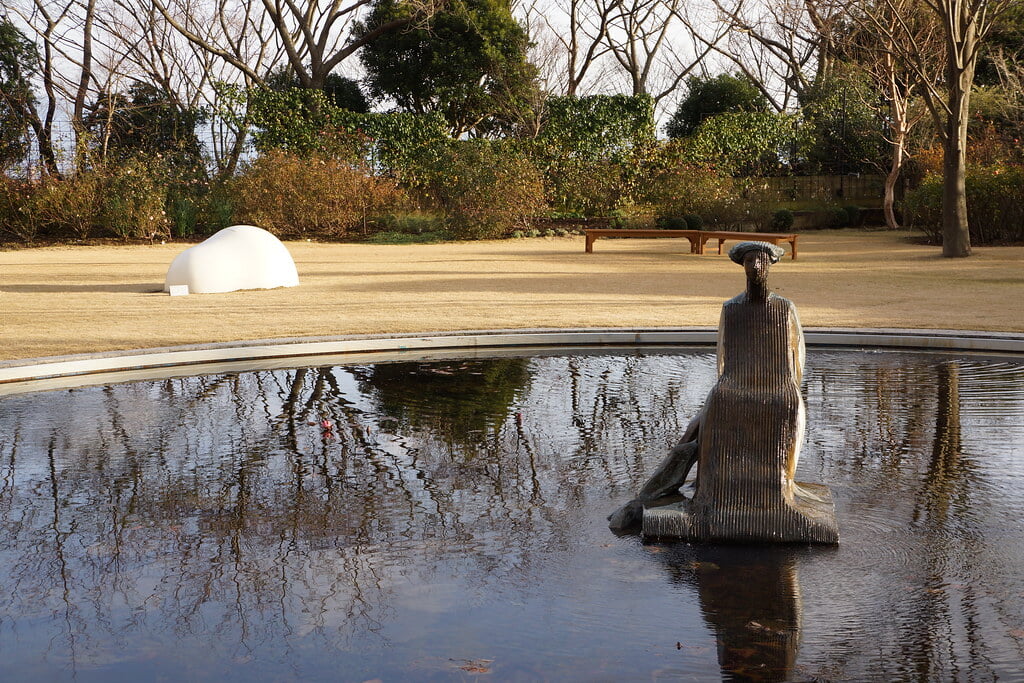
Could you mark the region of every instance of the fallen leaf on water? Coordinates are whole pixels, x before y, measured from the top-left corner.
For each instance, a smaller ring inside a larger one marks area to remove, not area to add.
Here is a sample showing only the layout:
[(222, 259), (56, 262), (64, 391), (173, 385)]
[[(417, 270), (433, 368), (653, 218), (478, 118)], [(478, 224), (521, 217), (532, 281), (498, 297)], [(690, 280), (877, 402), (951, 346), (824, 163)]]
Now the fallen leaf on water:
[(664, 549), (658, 546), (644, 546), (644, 549), (648, 552), (655, 554), (664, 552)]
[(720, 569), (719, 565), (709, 562), (694, 561), (688, 565), (689, 569), (696, 571), (712, 571)]
[(490, 665), (494, 660), (483, 659), (475, 660), (464, 660), (450, 659), (451, 662), (460, 663), (457, 668), (468, 673), (475, 674), (490, 674)]
[(1008, 632), (1012, 637), (1020, 639), (1024, 639), (1024, 629), (1015, 629)]

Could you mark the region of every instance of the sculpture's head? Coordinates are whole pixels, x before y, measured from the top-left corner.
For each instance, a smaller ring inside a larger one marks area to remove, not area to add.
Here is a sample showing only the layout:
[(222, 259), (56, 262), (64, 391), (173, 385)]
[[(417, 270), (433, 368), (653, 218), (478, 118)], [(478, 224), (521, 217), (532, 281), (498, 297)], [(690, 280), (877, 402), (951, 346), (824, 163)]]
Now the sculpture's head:
[(763, 296), (767, 294), (767, 277), (770, 266), (779, 261), (784, 252), (781, 247), (765, 242), (751, 242), (740, 242), (730, 250), (729, 255), (734, 262), (744, 266), (747, 276), (748, 293)]

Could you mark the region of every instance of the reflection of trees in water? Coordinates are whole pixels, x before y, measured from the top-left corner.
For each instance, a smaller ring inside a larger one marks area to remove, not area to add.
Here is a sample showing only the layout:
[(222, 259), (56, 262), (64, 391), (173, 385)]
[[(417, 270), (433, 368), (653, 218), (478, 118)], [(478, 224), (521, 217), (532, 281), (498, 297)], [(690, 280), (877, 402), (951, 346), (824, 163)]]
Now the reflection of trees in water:
[[(0, 613), (14, 619), (49, 613), (62, 635), (53, 642), (53, 653), (102, 652), (102, 642), (143, 625), (171, 630), (178, 639), (207, 633), (232, 634), (241, 653), (318, 631), (332, 643), (376, 632), (392, 617), (397, 585), (444, 581), (463, 564), (482, 594), (511, 577), (510, 586), (521, 586), (535, 553), (571, 553), (587, 500), (596, 495), (606, 502), (608, 482), (617, 481), (622, 454), (648, 438), (669, 442), (674, 434), (639, 425), (638, 414), (672, 415), (678, 390), (634, 394), (652, 378), (634, 379), (643, 368), (629, 359), (545, 359), (556, 377), (527, 400), (519, 400), (529, 384), (529, 361), (518, 359), (468, 364), (466, 382), (420, 375), (402, 387), (400, 373), (388, 371), (373, 380), (345, 369), (323, 368), (168, 380), (18, 398), (26, 406), (0, 415), (0, 431), (11, 437), (1, 451), (0, 531), (11, 540), (0, 567), (4, 585), (16, 588), (0, 599)], [(387, 405), (403, 391), (417, 391), (416, 382), (432, 387), (429, 402), (413, 411)], [(549, 419), (565, 403), (577, 406), (577, 412)], [(566, 376), (576, 375), (575, 391), (566, 392)], [(609, 407), (635, 405), (617, 417)], [(380, 420), (380, 412), (390, 412), (397, 420)], [(550, 424), (560, 419), (578, 428)]]
[[(955, 678), (967, 671), (979, 676), (994, 675), (993, 664), (999, 632), (1009, 633), (1018, 619), (1003, 603), (1021, 605), (1019, 589), (1007, 585), (1007, 596), (1000, 595), (1003, 581), (1017, 571), (1005, 556), (988, 565), (981, 555), (999, 542), (986, 537), (992, 523), (1001, 524), (991, 508), (993, 491), (1006, 485), (1001, 465), (990, 461), (1006, 458), (1006, 445), (991, 443), (984, 452), (964, 449), (965, 424), (971, 424), (973, 407), (960, 399), (965, 361), (921, 356), (903, 356), (892, 366), (880, 365), (872, 374), (852, 372), (838, 365), (818, 370), (808, 383), (815, 409), (809, 408), (809, 434), (827, 454), (823, 460), (851, 473), (855, 483), (843, 514), (860, 517), (895, 539), (879, 539), (880, 554), (872, 561), (890, 566), (893, 585), (879, 590), (869, 588), (865, 600), (880, 599), (884, 602), (876, 605), (879, 633), (891, 632), (892, 655), (887, 662), (894, 676), (925, 680)], [(1013, 396), (1024, 376), (1019, 367), (988, 386), (999, 397)], [(1020, 403), (996, 398), (985, 410), (1006, 410), (1010, 415), (1024, 416)], [(983, 383), (971, 376), (976, 395)], [(823, 433), (815, 425), (834, 425)]]
[(525, 389), (529, 381), (528, 360), (524, 358), (505, 358), (482, 363), (471, 361), (408, 363), (388, 363), (352, 369), (366, 393), (372, 393), (380, 413), (397, 421), (399, 428), (428, 429), (438, 438), (447, 438), (452, 443), (479, 442), (503, 423), (513, 402)]
[(906, 656), (907, 668), (919, 681), (949, 676), (950, 646), (963, 639), (965, 660), (959, 664), (969, 671), (984, 672), (990, 664), (980, 637), (984, 598), (968, 583), (963, 581), (963, 567), (956, 566), (965, 560), (972, 563), (977, 556), (982, 532), (973, 523), (973, 505), (982, 504), (978, 492), (977, 467), (970, 456), (962, 452), (962, 444), (959, 365), (952, 361), (936, 365), (934, 428), (932, 447), (925, 474), (914, 499), (913, 523), (926, 530), (928, 551), (919, 560), (921, 588), (909, 595), (901, 610), (908, 624), (903, 627), (907, 635), (900, 640)]
[[(529, 590), (545, 554), (571, 557), (585, 525), (603, 526), (603, 515), (639, 486), (699, 407), (714, 378), (714, 359), (707, 354), (680, 359), (575, 356), (445, 364), (470, 373), (464, 384), (438, 372), (402, 382), (401, 364), (375, 378), (377, 369), (316, 368), (180, 379), (3, 399), (0, 419), (0, 531), (9, 541), (0, 551), (0, 629), (26, 619), (44, 620), (54, 657), (101, 658), (109, 643), (141, 629), (185, 639), (210, 638), (239, 658), (264, 648), (288, 650), (310, 635), (339, 647), (385, 632), (408, 601), (407, 586), (441, 584), (456, 576), (483, 600)], [(840, 497), (847, 515), (885, 515), (886, 528), (907, 535), (906, 556), (873, 558), (875, 565), (893, 561), (894, 583), (862, 596), (865, 611), (885, 622), (877, 635), (891, 656), (891, 672), (908, 677), (946, 674), (952, 662), (990, 671), (977, 623), (994, 618), (1010, 630), (1015, 600), (994, 606), (988, 567), (973, 567), (984, 533), (977, 509), (986, 504), (987, 468), (970, 447), (971, 404), (963, 397), (978, 395), (964, 366), (911, 356), (871, 369), (812, 357), (807, 377), (809, 446), (800, 466), (821, 468), (808, 478), (847, 482)], [(721, 667), (727, 671), (750, 665), (744, 655), (790, 671), (800, 624), (794, 563), (742, 565), (694, 556), (670, 571), (697, 590), (709, 625), (722, 643)], [(436, 398), (410, 408), (396, 402), (420, 383)], [(745, 617), (743, 609), (759, 606), (765, 618)], [(867, 670), (851, 659), (850, 671)]]

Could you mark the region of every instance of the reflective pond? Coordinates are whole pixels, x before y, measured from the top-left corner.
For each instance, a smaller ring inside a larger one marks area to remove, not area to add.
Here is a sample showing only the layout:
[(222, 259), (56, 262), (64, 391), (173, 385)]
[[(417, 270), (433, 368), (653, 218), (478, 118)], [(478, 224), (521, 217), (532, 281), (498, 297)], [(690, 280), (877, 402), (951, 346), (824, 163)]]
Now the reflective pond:
[(632, 351), (255, 371), (0, 397), (0, 680), (305, 680), (343, 681), (552, 680), (1024, 680), (1024, 362), (1020, 358), (810, 350), (804, 384), (809, 424), (797, 479), (827, 483), (835, 496), (842, 540), (839, 548), (652, 545), (607, 531), (605, 517), (638, 489), (699, 407), (716, 378), (711, 350)]

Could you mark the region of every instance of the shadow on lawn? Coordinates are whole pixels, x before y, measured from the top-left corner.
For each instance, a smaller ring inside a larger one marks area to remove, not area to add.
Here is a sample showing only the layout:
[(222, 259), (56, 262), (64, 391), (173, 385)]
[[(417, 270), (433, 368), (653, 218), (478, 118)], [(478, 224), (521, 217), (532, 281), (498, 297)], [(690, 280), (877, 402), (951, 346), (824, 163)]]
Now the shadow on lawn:
[(162, 283), (104, 284), (100, 283), (92, 284), (57, 284), (10, 284), (0, 285), (0, 292), (15, 293), (85, 293), (89, 292), (104, 293), (132, 293), (149, 294), (164, 293)]

